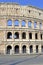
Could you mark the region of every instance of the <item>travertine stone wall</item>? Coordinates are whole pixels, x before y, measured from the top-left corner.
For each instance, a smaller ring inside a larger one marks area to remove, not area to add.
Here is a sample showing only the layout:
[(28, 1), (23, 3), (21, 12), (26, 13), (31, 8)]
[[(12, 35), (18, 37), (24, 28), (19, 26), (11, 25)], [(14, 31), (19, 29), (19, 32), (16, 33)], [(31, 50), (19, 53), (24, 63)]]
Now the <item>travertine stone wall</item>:
[[(41, 32), (43, 35), (43, 9), (41, 9), (31, 6), (22, 6), (17, 4), (11, 3), (0, 3), (0, 53), (2, 53), (6, 54), (7, 50), (7, 46), (9, 46), (9, 44), (12, 48), (11, 52), (12, 50), (12, 54), (15, 54), (15, 50), (14, 52), (15, 49), (14, 49), (17, 44), (19, 47), (19, 53), (22, 54), (22, 48), (24, 44), (26, 47), (26, 52), (27, 54), (31, 54), (30, 51), (30, 45), (34, 46), (33, 47), (33, 51), (32, 54), (36, 54), (36, 45), (38, 45), (38, 53), (41, 53), (41, 46), (43, 46), (43, 38), (41, 41), (40, 36)], [(12, 39), (7, 39), (7, 32), (11, 32), (12, 34)], [(19, 32), (19, 39), (14, 39), (14, 34), (15, 32)], [(7, 22), (10, 18), (12, 21), (12, 26), (7, 26)], [(19, 21), (19, 26), (17, 27), (14, 26), (14, 21), (17, 20)], [(21, 36), (22, 32), (26, 32), (26, 39), (22, 39), (22, 34)], [(22, 20), (25, 20), (26, 24), (26, 26), (24, 27), (21, 26)], [(28, 26), (28, 21), (31, 21), (32, 22), (32, 26), (30, 29)], [(38, 22), (37, 23), (37, 27), (38, 28), (34, 29), (34, 21)], [(29, 37), (29, 34), (31, 31), (32, 35), (32, 39), (30, 41)], [(35, 33), (38, 33), (38, 38), (36, 41), (35, 37)], [(39, 25), (40, 21), (42, 23), (42, 27), (40, 30)]]

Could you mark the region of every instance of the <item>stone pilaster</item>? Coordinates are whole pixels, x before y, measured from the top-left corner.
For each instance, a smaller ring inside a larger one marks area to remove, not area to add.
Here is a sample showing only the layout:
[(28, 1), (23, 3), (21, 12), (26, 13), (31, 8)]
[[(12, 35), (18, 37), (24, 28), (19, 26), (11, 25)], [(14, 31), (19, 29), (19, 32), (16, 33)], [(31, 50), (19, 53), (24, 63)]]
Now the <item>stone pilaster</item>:
[(38, 51), (39, 49), (39, 53), (41, 53), (41, 44), (39, 44)]
[(22, 47), (20, 42), (20, 44), (19, 53), (22, 54)]
[(28, 20), (26, 20), (26, 28), (28, 28)]
[(34, 42), (35, 38), (35, 32), (32, 32), (32, 39)]
[(34, 30), (34, 21), (32, 21), (32, 27)]
[(7, 33), (8, 32), (4, 31), (4, 41), (8, 40), (7, 39)]
[(14, 46), (12, 41), (12, 51), (11, 49), (12, 53), (13, 55), (14, 53)]
[(26, 35), (26, 39), (28, 42), (29, 38), (29, 34), (27, 30)]
[(35, 55), (36, 51), (36, 45), (34, 43), (33, 48), (33, 52)]
[(14, 31), (12, 31), (12, 38), (14, 42)]
[(30, 54), (29, 44), (28, 46), (27, 44), (27, 54)]

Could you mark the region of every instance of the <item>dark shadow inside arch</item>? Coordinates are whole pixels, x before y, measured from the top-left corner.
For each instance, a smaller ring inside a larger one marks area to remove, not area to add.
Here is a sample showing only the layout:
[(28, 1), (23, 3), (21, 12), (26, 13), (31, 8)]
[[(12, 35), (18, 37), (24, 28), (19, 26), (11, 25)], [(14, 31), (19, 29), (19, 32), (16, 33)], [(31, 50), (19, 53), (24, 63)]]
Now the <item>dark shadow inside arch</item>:
[(35, 33), (35, 39), (38, 39), (38, 33)]
[(22, 34), (22, 39), (26, 39), (26, 33), (24, 31)]
[(42, 41), (42, 34), (40, 34), (40, 37)]
[(38, 45), (36, 45), (36, 53), (38, 53)]
[(10, 52), (12, 48), (10, 45), (8, 46), (7, 47), (7, 53), (5, 54), (10, 54)]
[(43, 46), (41, 46), (41, 50), (43, 53)]
[(12, 34), (13, 33), (9, 32), (7, 34), (7, 39), (12, 39)]
[(26, 48), (25, 44), (22, 48), (22, 52), (25, 53), (26, 53)]
[(19, 52), (19, 46), (17, 44), (14, 49), (15, 54), (18, 54)]
[(32, 33), (29, 33), (29, 39), (32, 39)]
[(17, 32), (15, 32), (14, 37), (15, 39), (19, 39), (19, 33)]
[(33, 51), (33, 46), (31, 44), (30, 49), (30, 53), (34, 52)]

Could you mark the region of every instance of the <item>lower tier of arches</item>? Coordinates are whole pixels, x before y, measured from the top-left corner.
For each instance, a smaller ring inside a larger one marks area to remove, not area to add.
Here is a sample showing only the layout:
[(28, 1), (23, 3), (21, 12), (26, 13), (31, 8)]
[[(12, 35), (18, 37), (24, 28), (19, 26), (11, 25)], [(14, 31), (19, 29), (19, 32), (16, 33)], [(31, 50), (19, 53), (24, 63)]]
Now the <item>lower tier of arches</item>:
[(23, 44), (25, 45), (17, 45), (11, 46), (13, 45), (7, 45), (5, 50), (5, 54), (38, 54), (43, 53), (43, 45), (29, 45)]

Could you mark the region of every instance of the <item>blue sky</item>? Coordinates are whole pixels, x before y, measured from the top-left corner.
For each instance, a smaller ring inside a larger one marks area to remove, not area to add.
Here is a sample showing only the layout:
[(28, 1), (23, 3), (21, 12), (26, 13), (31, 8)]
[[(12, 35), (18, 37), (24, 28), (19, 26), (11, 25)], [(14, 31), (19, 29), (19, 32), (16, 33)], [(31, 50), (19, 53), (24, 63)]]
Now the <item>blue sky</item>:
[(39, 8), (43, 9), (43, 0), (0, 0), (0, 2), (12, 2), (19, 3), (21, 5), (28, 5), (37, 6), (35, 7)]

